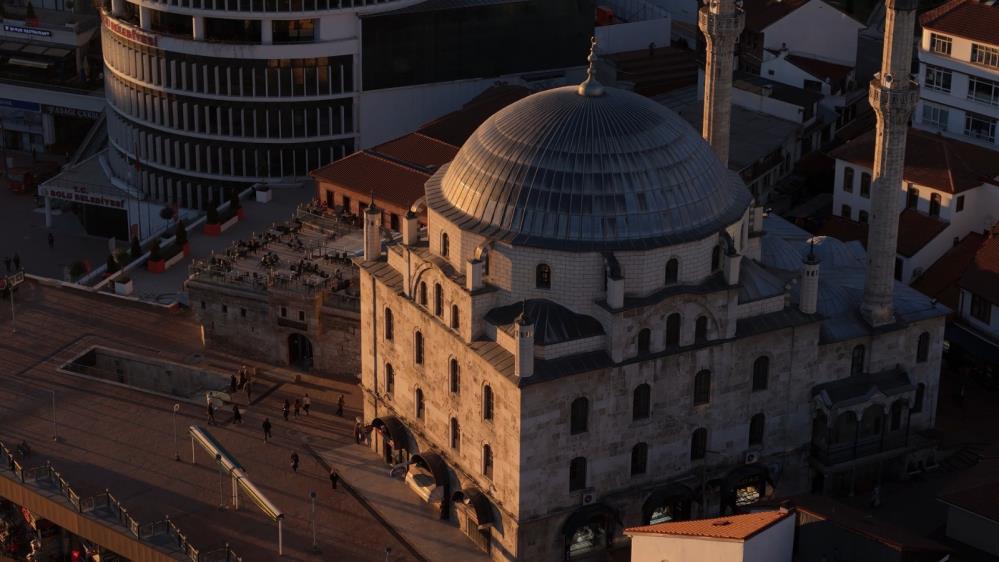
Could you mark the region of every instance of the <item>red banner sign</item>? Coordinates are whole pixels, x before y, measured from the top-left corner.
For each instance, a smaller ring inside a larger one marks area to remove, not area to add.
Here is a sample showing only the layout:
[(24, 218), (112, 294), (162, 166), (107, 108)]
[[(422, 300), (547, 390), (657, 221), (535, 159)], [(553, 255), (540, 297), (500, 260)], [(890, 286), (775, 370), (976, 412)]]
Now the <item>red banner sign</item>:
[(157, 36), (143, 32), (131, 26), (122, 24), (113, 19), (108, 17), (104, 14), (101, 14), (102, 24), (110, 30), (127, 39), (152, 46), (157, 46)]

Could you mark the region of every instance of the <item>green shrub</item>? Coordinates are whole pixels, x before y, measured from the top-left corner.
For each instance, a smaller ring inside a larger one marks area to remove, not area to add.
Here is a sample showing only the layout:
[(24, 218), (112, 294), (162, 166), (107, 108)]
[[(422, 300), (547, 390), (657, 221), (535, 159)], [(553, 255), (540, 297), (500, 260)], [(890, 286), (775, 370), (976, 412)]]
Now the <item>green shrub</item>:
[(69, 272), (71, 277), (75, 279), (83, 275), (87, 272), (87, 265), (82, 261), (78, 260), (73, 262), (70, 266)]
[(186, 228), (182, 220), (178, 220), (175, 231), (175, 238), (176, 236), (175, 244), (182, 246), (186, 244), (188, 240)]
[(131, 243), (131, 258), (133, 261), (140, 258), (143, 253), (140, 242), (139, 238), (137, 236), (132, 238)]
[(107, 258), (106, 265), (106, 273), (111, 274), (115, 273), (121, 269), (119, 264), (117, 260), (113, 254), (109, 254)]
[(209, 205), (207, 209), (207, 215), (206, 220), (208, 224), (219, 224), (219, 216), (216, 203), (213, 200)]
[(150, 244), (149, 249), (150, 254), (149, 259), (151, 261), (161, 261), (160, 241), (157, 239)]
[(236, 189), (232, 189), (229, 201), (230, 205), (230, 210), (233, 214), (240, 209), (241, 205), (238, 192)]

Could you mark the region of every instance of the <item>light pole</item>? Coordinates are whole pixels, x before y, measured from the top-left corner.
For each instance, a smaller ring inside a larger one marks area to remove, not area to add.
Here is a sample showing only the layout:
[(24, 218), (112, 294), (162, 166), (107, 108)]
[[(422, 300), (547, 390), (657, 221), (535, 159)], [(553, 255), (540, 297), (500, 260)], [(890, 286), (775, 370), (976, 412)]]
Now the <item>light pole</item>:
[(225, 510), (224, 489), (224, 468), (222, 462), (222, 458), (221, 454), (216, 454), (215, 458), (218, 464), (219, 470), (219, 474), (220, 478), (219, 483), (220, 497), (219, 510)]
[(317, 493), (314, 491), (310, 491), (311, 511), (312, 540), (312, 548), (313, 552), (319, 552), (316, 534), (317, 530), (316, 519), (316, 503)]
[(177, 415), (180, 409), (180, 403), (175, 403), (172, 408), (173, 412), (173, 431), (175, 450), (175, 461), (180, 461), (178, 441), (177, 426)]

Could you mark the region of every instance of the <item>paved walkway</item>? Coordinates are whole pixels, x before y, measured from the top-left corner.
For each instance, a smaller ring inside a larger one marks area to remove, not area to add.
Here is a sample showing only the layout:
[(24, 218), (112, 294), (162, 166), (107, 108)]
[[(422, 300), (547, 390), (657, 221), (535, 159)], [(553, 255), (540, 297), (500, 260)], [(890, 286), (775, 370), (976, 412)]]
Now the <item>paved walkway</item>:
[(330, 465), (336, 468), (342, 478), (366, 504), (374, 510), (380, 518), (417, 551), (423, 560), (458, 562), (488, 561), (489, 557), (475, 547), (469, 539), (455, 526), (446, 521), (439, 520), (426, 503), (408, 488), (402, 480), (389, 476), (389, 467), (366, 446), (349, 443), (319, 452), (321, 458)]

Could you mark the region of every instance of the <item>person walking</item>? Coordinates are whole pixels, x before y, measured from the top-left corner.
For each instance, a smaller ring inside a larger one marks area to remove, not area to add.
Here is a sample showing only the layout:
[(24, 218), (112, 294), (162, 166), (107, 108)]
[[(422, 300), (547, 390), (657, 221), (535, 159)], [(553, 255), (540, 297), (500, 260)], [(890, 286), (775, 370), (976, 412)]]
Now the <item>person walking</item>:
[(299, 456), (296, 452), (292, 452), (290, 459), (291, 459), (291, 467), (293, 471), (297, 473), (297, 471), (299, 464)]
[(311, 400), (307, 392), (302, 400), (303, 408), (305, 415), (308, 416), (310, 412)]
[(236, 393), (235, 392), (237, 388), (237, 380), (235, 375), (233, 374), (230, 378), (230, 394)]
[(15, 253), (13, 257), (13, 263), (15, 271), (20, 270), (21, 268), (21, 261), (20, 257), (18, 253)]
[(337, 488), (339, 477), (338, 473), (335, 468), (331, 468), (330, 472), (329, 477), (331, 484), (332, 489), (336, 490)]
[(336, 415), (343, 417), (344, 398), (343, 394), (340, 394), (338, 398), (337, 405)]
[(233, 424), (242, 424), (242, 417), (238, 405), (233, 404)]
[(362, 434), (362, 430), (360, 422), (355, 421), (354, 433), (355, 443), (360, 445)]
[(290, 404), (287, 398), (284, 402), (282, 409), (283, 417), (285, 421), (288, 421), (289, 417), (290, 409)]
[(247, 397), (247, 399), (248, 405), (252, 400), (252, 382), (248, 380), (247, 380), (245, 384), (245, 389)]
[(12, 261), (10, 256), (5, 256), (4, 261), (7, 273), (10, 273), (12, 268)]
[(216, 424), (215, 411), (215, 406), (210, 398), (207, 405), (208, 420), (209, 424), (214, 425)]
[(302, 399), (296, 398), (296, 399), (294, 403), (294, 415), (295, 417), (299, 417), (302, 405), (301, 400)]
[(269, 440), (272, 436), (271, 429), (272, 429), (272, 425), (269, 418), (265, 418), (262, 424), (262, 427), (264, 435), (264, 440), (266, 444)]
[(48, 245), (50, 249), (54, 249), (54, 245), (55, 241), (53, 233), (49, 232), (47, 237)]

